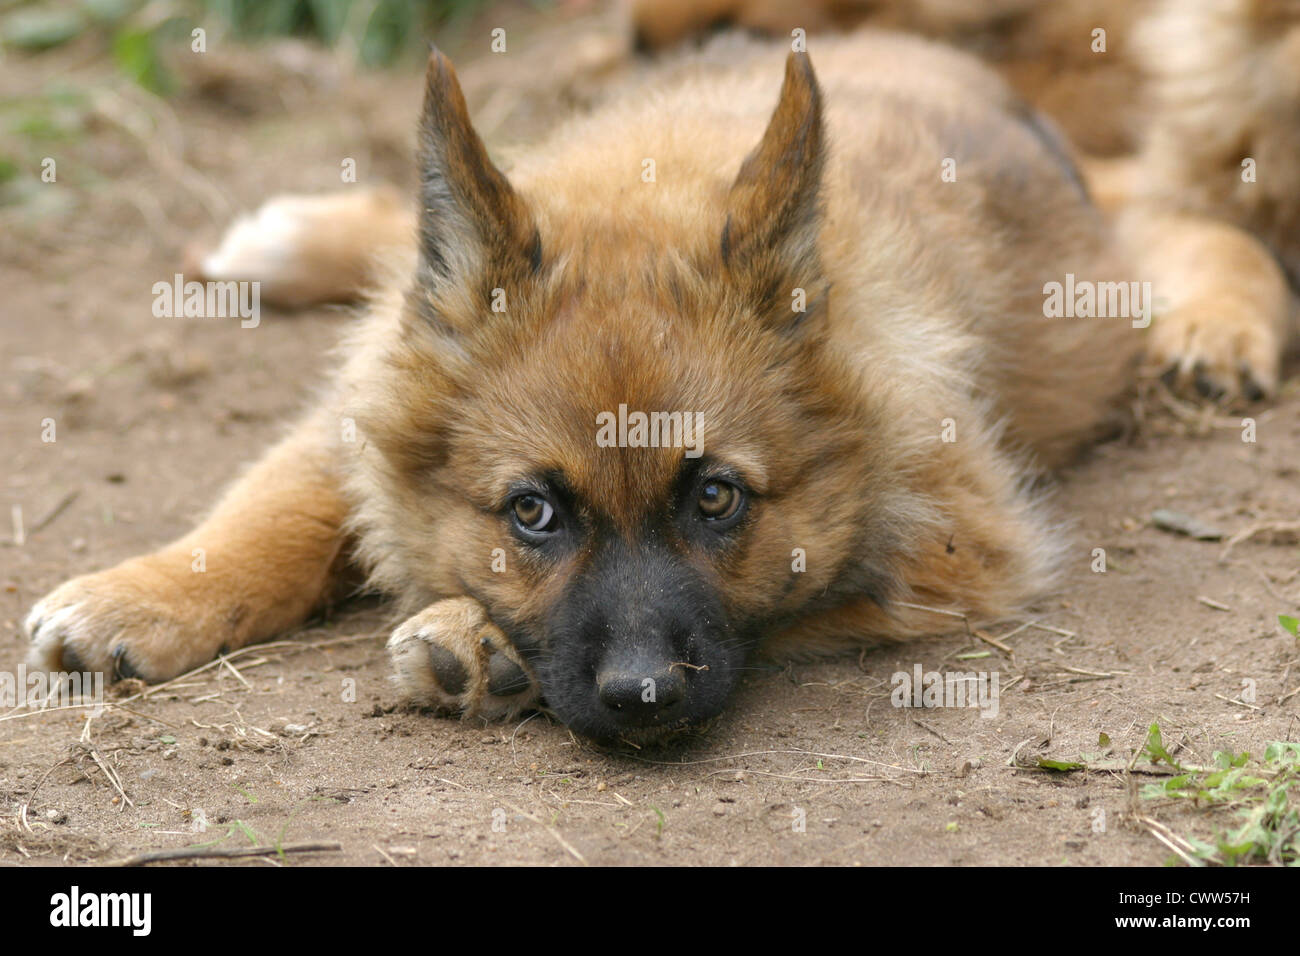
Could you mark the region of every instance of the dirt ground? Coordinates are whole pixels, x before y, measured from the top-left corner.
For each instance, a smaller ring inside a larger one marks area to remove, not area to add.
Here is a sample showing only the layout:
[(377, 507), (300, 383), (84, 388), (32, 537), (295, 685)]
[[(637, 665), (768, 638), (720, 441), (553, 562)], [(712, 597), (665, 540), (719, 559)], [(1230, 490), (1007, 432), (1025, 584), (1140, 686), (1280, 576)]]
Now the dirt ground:
[[(1158, 720), (1170, 749), (1205, 764), (1214, 750), (1261, 752), (1266, 741), (1300, 736), (1300, 650), (1276, 619), (1300, 611), (1300, 549), (1294, 536), (1259, 534), (1232, 548), (1168, 534), (1150, 524), (1154, 508), (1177, 509), (1233, 532), (1300, 516), (1300, 385), (1293, 360), (1284, 394), (1253, 409), (1258, 441), (1243, 443), (1241, 417), (1165, 407), (1152, 392), (1143, 426), (1062, 477), (1055, 497), (1063, 520), (1076, 524), (1078, 566), (1064, 594), (1030, 620), (989, 627), (1011, 653), (960, 632), (818, 665), (757, 667), (714, 727), (664, 752), (599, 751), (541, 715), (502, 726), (445, 720), (403, 709), (386, 676), (384, 608), (352, 607), (291, 642), (259, 648), (144, 697), (128, 686), (99, 718), (77, 710), (0, 712), (0, 862), (118, 860), (141, 851), (219, 841), (221, 847), (337, 841), (341, 851), (289, 855), (288, 864), (968, 864), (1157, 865), (1171, 853), (1130, 816), (1131, 793), (1120, 772), (1047, 772), (1016, 767), (1043, 754), (1067, 761), (1106, 750), (1123, 761)], [(27, 650), (20, 623), (34, 600), (69, 576), (105, 567), (180, 534), (307, 399), (348, 311), (265, 312), (256, 330), (227, 319), (155, 319), (150, 288), (179, 270), (187, 249), (272, 192), (340, 189), (340, 161), (356, 158), (359, 181), (410, 181), (409, 151), (420, 86), (419, 67), (354, 76), (339, 57), (290, 44), (178, 61), (184, 89), (165, 103), (133, 89), (90, 42), (28, 61), (0, 62), (5, 137), (28, 114), (42, 118), (12, 147), (32, 171), (46, 155), (57, 159), (57, 183), (18, 178), (0, 209), (0, 539), (0, 670), (14, 670)], [(539, 41), (505, 64), (476, 56), (465, 35), (450, 44), (485, 136), (499, 149), (525, 139), (565, 102), (584, 102), (614, 38), (601, 25), (568, 34), (565, 58)], [(998, 712), (891, 707), (891, 674), (923, 669), (998, 671), (1003, 690)], [(1170, 803), (1142, 807), (1176, 831), (1209, 835), (1227, 819)], [(1094, 547), (1107, 550), (1108, 572), (1091, 571)], [(18, 508), (26, 535), (19, 545), (7, 525)], [(57, 441), (41, 442), (44, 419), (56, 420)], [(1241, 702), (1245, 680), (1255, 682), (1254, 704)]]

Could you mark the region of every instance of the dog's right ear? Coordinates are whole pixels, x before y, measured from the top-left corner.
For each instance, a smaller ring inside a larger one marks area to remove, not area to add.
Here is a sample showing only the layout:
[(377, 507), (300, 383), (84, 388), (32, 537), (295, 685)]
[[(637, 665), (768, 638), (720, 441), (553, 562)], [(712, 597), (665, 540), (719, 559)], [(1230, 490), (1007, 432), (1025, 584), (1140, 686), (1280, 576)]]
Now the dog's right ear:
[(418, 157), (420, 178), (419, 205), (420, 282), (434, 289), (445, 283), (470, 284), (490, 297), (490, 290), (523, 280), (538, 270), (542, 254), (540, 237), (526, 204), (488, 157), (484, 144), (471, 125), (463, 93), (449, 61), (436, 47), (431, 51), (426, 74), (426, 87), (418, 137)]

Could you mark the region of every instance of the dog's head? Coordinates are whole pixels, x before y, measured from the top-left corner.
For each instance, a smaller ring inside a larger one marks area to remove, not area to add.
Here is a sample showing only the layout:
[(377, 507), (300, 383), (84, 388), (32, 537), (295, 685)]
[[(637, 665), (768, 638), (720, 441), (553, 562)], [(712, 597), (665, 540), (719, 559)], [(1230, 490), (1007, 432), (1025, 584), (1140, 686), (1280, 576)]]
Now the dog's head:
[(383, 542), (372, 547), (381, 581), (420, 602), (463, 593), (476, 598), (532, 665), (551, 709), (574, 730), (599, 739), (648, 739), (717, 715), (757, 641), (815, 605), (890, 590), (893, 532), (862, 517), (889, 489), (872, 484), (888, 424), (861, 399), (861, 383), (826, 343), (827, 297), (818, 257), (819, 186), (824, 148), (819, 90), (806, 55), (790, 55), (777, 108), (757, 148), (726, 179), (697, 181), (691, 196), (643, 182), (641, 166), (603, 171), (627, 182), (600, 186), (626, 202), (583, 205), (591, 181), (535, 178), (516, 189), (488, 160), (449, 64), (433, 54), (421, 132), (422, 208), (419, 275), (407, 297), (402, 336), (385, 357), (381, 394), (364, 428), (373, 456)]

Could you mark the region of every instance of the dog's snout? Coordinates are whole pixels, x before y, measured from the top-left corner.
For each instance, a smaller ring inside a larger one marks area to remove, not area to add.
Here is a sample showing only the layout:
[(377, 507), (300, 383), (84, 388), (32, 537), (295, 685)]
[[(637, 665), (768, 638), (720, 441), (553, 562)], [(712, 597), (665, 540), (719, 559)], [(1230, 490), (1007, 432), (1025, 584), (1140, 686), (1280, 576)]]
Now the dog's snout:
[(629, 716), (649, 715), (666, 709), (682, 700), (685, 695), (685, 680), (672, 667), (662, 667), (652, 671), (624, 670), (604, 670), (597, 674), (597, 695), (605, 706)]
[(692, 565), (664, 543), (669, 535), (656, 533), (634, 542), (615, 537), (602, 543), (547, 623), (549, 655), (538, 665), (539, 680), (548, 705), (572, 728), (597, 740), (654, 740), (714, 717), (731, 690), (746, 644), (732, 636), (716, 590)]

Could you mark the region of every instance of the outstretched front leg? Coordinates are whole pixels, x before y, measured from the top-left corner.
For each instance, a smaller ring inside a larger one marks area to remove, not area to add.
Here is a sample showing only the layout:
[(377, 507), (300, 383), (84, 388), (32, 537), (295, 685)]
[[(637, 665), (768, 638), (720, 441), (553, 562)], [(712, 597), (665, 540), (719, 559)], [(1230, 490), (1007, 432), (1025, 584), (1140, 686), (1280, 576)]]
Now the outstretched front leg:
[(538, 685), (527, 663), (515, 650), (506, 636), (490, 621), (481, 605), (473, 598), (459, 597), (436, 602), (395, 629), (387, 647), (396, 671), (394, 679), (410, 701), (448, 714), (499, 719), (509, 718), (539, 703)]
[(163, 681), (204, 663), (221, 653), (294, 629), (328, 598), (341, 563), (345, 510), (329, 442), (329, 418), (322, 413), (313, 417), (271, 451), (229, 490), (208, 519), (186, 536), (159, 551), (126, 561), (113, 568), (70, 580), (39, 601), (24, 624), (33, 644), (29, 665), (52, 671), (99, 671), (111, 676)]

